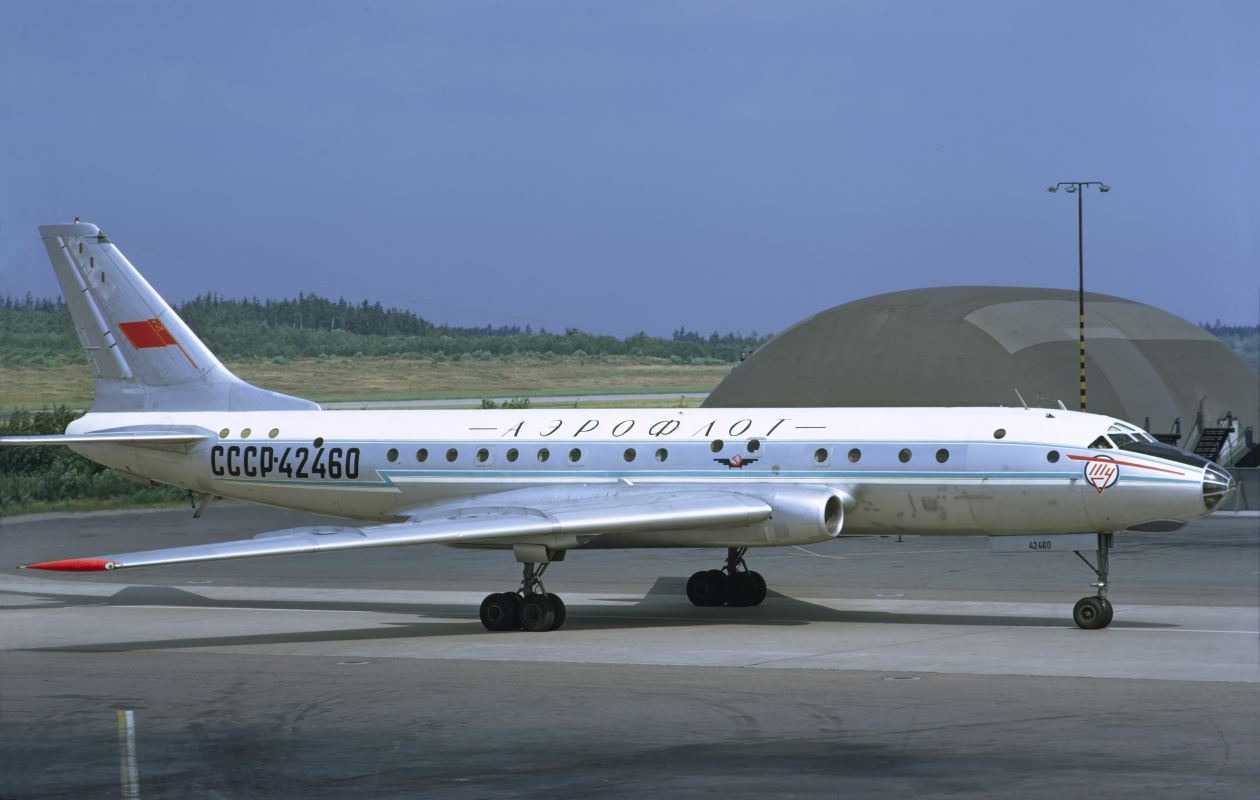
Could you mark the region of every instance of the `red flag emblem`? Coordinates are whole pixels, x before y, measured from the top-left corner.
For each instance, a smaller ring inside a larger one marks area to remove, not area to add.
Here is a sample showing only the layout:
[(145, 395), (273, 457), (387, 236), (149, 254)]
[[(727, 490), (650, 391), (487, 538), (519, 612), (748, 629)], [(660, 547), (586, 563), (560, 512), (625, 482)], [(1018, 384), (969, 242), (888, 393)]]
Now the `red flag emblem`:
[(151, 318), (144, 320), (118, 323), (118, 328), (130, 344), (136, 349), (159, 348), (170, 346), (177, 347), (193, 368), (197, 368), (196, 364), (184, 349), (158, 318)]
[(178, 345), (175, 339), (158, 319), (154, 318), (145, 320), (119, 323), (119, 328), (133, 347), (140, 349)]

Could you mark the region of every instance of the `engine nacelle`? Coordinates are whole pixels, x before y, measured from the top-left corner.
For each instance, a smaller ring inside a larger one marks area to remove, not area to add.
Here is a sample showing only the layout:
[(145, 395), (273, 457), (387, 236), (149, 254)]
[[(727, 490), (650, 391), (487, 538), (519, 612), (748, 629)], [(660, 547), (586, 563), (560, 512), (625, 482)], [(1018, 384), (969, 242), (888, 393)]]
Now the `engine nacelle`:
[(762, 523), (767, 545), (811, 544), (839, 537), (843, 526), (845, 505), (853, 505), (853, 498), (837, 488), (821, 486), (792, 486), (788, 487), (741, 487), (739, 492), (757, 497), (770, 505), (773, 511), (771, 519)]

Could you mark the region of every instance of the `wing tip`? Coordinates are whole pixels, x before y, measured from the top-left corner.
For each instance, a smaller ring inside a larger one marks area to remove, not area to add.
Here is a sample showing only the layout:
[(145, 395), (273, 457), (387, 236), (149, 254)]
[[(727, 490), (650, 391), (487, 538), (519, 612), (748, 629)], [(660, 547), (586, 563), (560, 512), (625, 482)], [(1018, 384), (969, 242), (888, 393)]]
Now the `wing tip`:
[(114, 562), (106, 559), (94, 558), (83, 558), (79, 559), (69, 559), (36, 563), (32, 564), (20, 565), (18, 569), (34, 569), (56, 571), (102, 571), (115, 569), (118, 565)]

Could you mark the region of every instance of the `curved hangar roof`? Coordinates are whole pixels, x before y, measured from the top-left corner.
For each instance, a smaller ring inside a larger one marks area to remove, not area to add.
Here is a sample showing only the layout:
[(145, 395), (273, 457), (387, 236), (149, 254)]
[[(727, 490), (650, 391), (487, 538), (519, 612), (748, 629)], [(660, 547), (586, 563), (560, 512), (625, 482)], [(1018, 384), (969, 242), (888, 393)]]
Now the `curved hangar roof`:
[[(704, 403), (711, 407), (906, 406), (1019, 405), (1016, 388), (1030, 405), (1079, 409), (1077, 293), (1073, 290), (961, 286), (910, 290), (874, 296), (828, 309), (799, 323), (775, 337), (731, 372)], [(1143, 425), (1148, 417), (1152, 432), (1169, 432), (1180, 417), (1183, 435), (1189, 433), (1201, 408), (1209, 426), (1230, 411), (1246, 425), (1257, 426), (1260, 403), (1260, 373), (1208, 332), (1165, 311), (1118, 297), (1086, 293), (1088, 410)]]

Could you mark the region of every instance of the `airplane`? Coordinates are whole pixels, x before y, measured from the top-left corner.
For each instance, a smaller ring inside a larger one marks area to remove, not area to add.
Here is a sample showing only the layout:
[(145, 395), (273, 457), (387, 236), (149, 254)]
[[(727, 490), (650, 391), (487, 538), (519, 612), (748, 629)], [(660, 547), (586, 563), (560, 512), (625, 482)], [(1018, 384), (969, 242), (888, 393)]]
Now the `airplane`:
[(524, 573), (517, 589), (487, 595), (478, 612), (487, 631), (552, 631), (564, 625), (567, 607), (541, 582), (544, 571), (572, 550), (606, 548), (723, 548), (727, 554), (721, 567), (697, 572), (687, 580), (686, 595), (695, 606), (757, 606), (767, 596), (767, 581), (745, 563), (750, 548), (816, 544), (846, 535), (1096, 535), (1095, 563), (1079, 554), (1098, 578), (1072, 611), (1076, 626), (1105, 629), (1115, 614), (1107, 595), (1110, 551), (1117, 531), (1173, 531), (1219, 507), (1234, 488), (1230, 474), (1202, 457), (1156, 441), (1142, 429), (1116, 418), (1066, 410), (1022, 407), (525, 410), (323, 410), (317, 403), (250, 385), (225, 367), (96, 225), (76, 221), (39, 228), (95, 380), (94, 404), (61, 435), (2, 437), (0, 446), (63, 445), (128, 477), (185, 488), (199, 516), (214, 498), (228, 498), (360, 520), (362, 525), (297, 527), (238, 540), (25, 564), (20, 568), (91, 572), (252, 557), (429, 544), (511, 551)]

